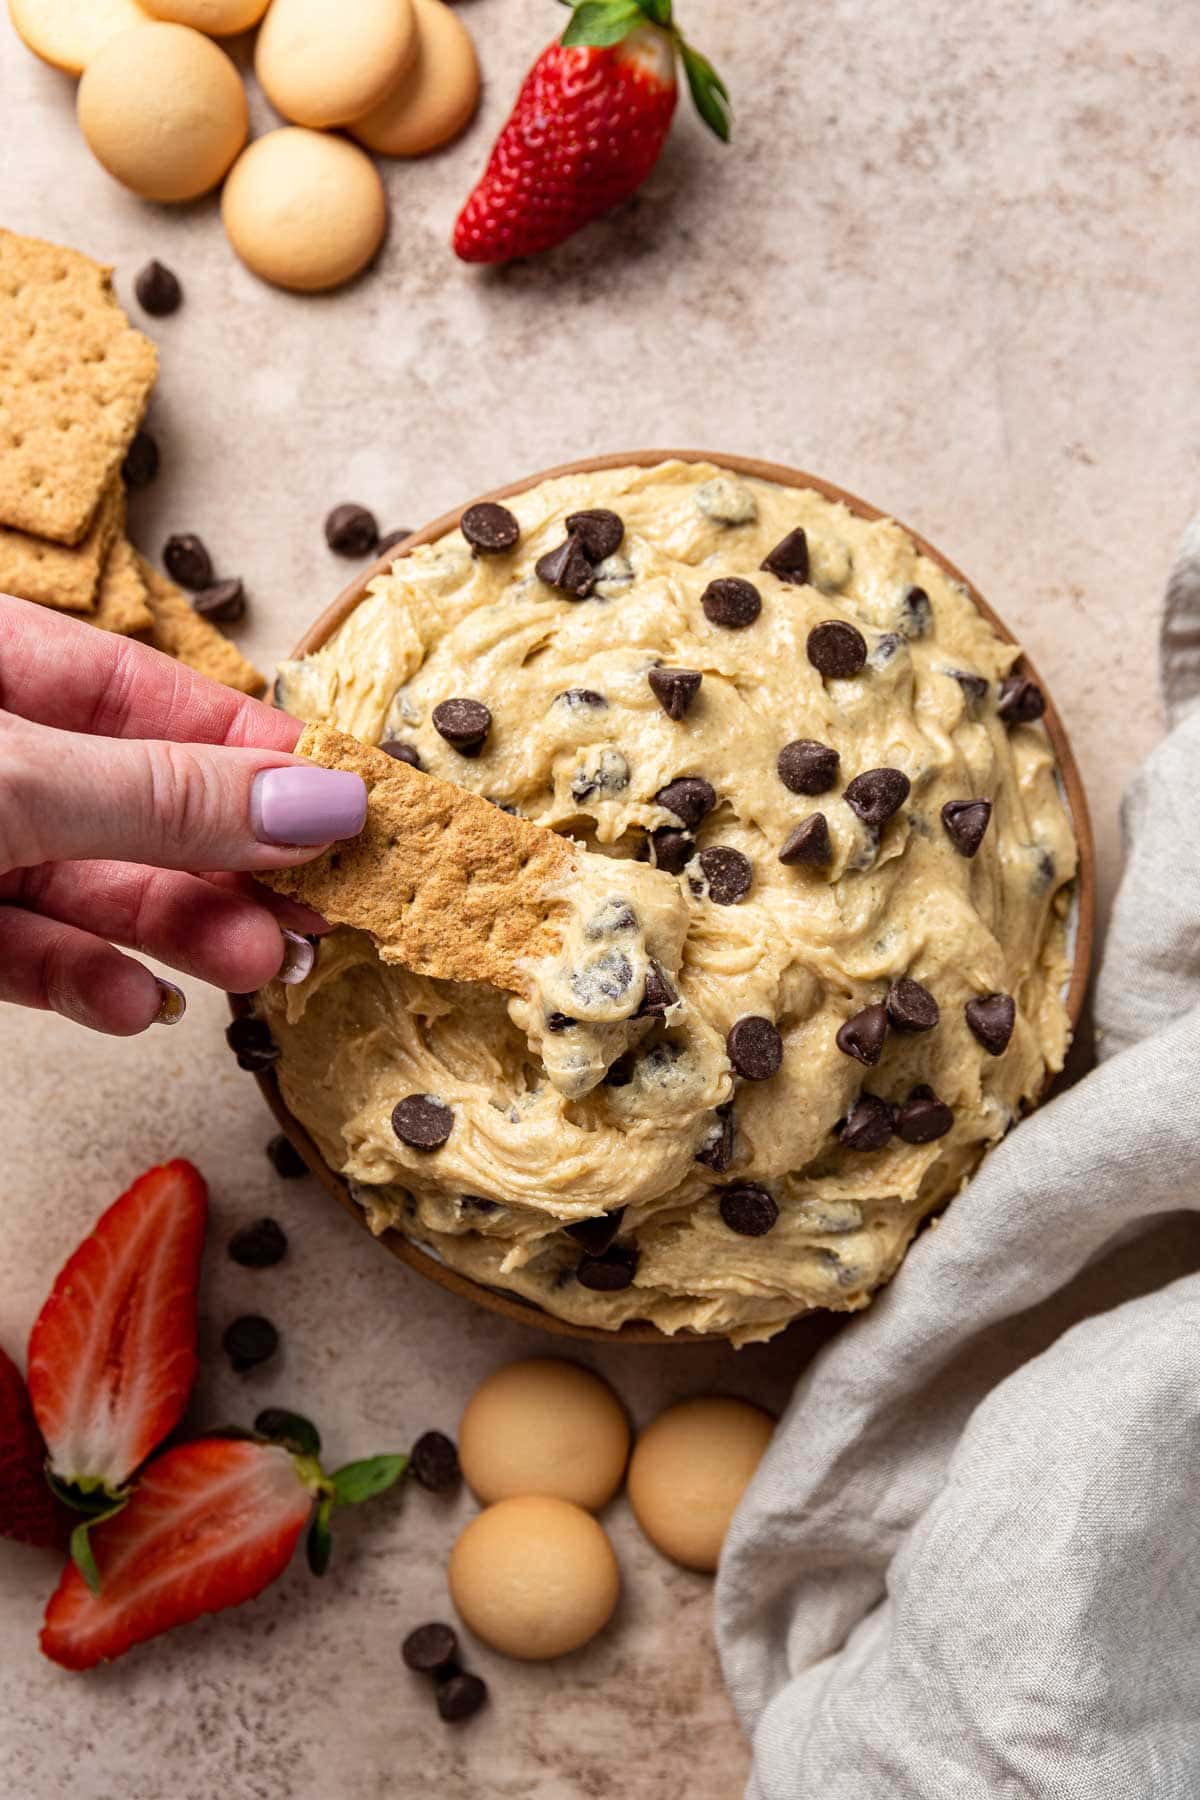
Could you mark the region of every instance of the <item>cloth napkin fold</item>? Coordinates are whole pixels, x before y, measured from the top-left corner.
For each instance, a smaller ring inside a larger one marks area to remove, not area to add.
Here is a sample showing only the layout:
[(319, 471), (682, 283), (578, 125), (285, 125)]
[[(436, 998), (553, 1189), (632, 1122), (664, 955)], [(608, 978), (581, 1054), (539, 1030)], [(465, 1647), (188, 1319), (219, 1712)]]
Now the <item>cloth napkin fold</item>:
[(716, 1589), (717, 1634), (726, 1680), (754, 1750), (750, 1800), (1198, 1800), (1200, 1787), (1200, 961), (1200, 516), (1191, 525), (1169, 585), (1162, 638), (1163, 686), (1171, 731), (1133, 782), (1122, 811), (1128, 856), (1095, 995), (1099, 1067), (1005, 1139), (936, 1227), (922, 1234), (890, 1289), (818, 1355), (801, 1382), (730, 1531)]

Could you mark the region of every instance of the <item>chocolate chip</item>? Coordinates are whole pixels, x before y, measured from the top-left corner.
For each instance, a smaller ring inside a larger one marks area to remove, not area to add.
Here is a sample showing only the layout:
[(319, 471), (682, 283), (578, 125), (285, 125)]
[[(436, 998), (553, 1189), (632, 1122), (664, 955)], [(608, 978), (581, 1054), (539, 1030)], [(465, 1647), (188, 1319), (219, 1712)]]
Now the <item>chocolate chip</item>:
[(999, 1056), (1006, 1050), (1014, 1029), (1016, 1009), (1013, 998), (1001, 992), (967, 1001), (964, 1009), (967, 1023), (974, 1036), (990, 1055)]
[(799, 864), (813, 866), (826, 865), (834, 853), (825, 814), (818, 812), (810, 815), (790, 832), (779, 852), (779, 861), (788, 865)]
[(293, 1179), (305, 1176), (308, 1172), (307, 1165), (300, 1153), (285, 1134), (279, 1132), (269, 1140), (266, 1146), (266, 1154), (277, 1174), (283, 1179)]
[(565, 524), (567, 532), (578, 539), (584, 554), (593, 565), (601, 563), (616, 552), (623, 540), (625, 529), (623, 520), (613, 511), (606, 509), (581, 510), (566, 517)]
[(609, 703), (605, 696), (593, 690), (579, 687), (564, 690), (555, 696), (552, 704), (563, 703), (570, 709), (600, 710), (607, 708)]
[(707, 619), (715, 625), (728, 629), (739, 629), (749, 626), (758, 618), (761, 611), (761, 597), (757, 588), (746, 580), (734, 577), (722, 577), (709, 582), (701, 597), (701, 605)]
[(846, 1020), (839, 1029), (835, 1039), (838, 1049), (867, 1066), (874, 1066), (879, 1062), (887, 1032), (888, 1018), (886, 1007), (880, 1002), (867, 1006)]
[(393, 530), (380, 537), (376, 545), (376, 554), (382, 556), (412, 536), (412, 529), (407, 527)]
[(405, 1637), (401, 1650), (402, 1658), (407, 1667), (417, 1673), (435, 1675), (449, 1666), (457, 1663), (459, 1648), (457, 1636), (453, 1628), (443, 1622), (431, 1622), (416, 1628)]
[(933, 1029), (939, 1024), (940, 1012), (936, 999), (928, 989), (909, 977), (902, 977), (889, 989), (885, 1003), (889, 1022), (896, 1029), (904, 1032), (917, 1033)]
[(153, 317), (167, 316), (175, 312), (182, 302), (182, 287), (173, 271), (155, 259), (146, 264), (135, 277), (134, 288), (137, 299), (143, 310)]
[(826, 678), (846, 678), (856, 675), (864, 666), (867, 656), (867, 646), (862, 634), (851, 624), (838, 620), (829, 620), (818, 624), (809, 632), (806, 645), (807, 660)]
[(321, 1453), (321, 1438), (316, 1426), (307, 1417), (286, 1409), (274, 1407), (264, 1409), (255, 1417), (254, 1430), (260, 1436), (282, 1445), (294, 1454), (318, 1458)]
[(815, 740), (799, 739), (787, 743), (779, 753), (776, 766), (780, 780), (793, 793), (815, 796), (831, 790), (836, 781), (840, 758), (836, 750)]
[(611, 895), (591, 917), (587, 924), (585, 934), (589, 941), (599, 941), (614, 935), (622, 935), (635, 931), (638, 927), (638, 917), (634, 909), (627, 901)]
[(546, 1029), (552, 1033), (557, 1034), (567, 1030), (573, 1029), (578, 1025), (579, 1021), (561, 1012), (555, 1011), (547, 1015), (544, 1022)]
[(566, 1226), (565, 1230), (591, 1257), (601, 1257), (613, 1244), (619, 1232), (625, 1211), (623, 1206), (596, 1217), (583, 1220)]
[(324, 521), (324, 535), (329, 548), (339, 555), (350, 558), (360, 558), (371, 554), (377, 549), (379, 534), (376, 518), (366, 507), (353, 503), (342, 503), (331, 510)]
[(431, 1492), (441, 1493), (449, 1491), (458, 1481), (460, 1473), (458, 1454), (453, 1440), (440, 1431), (432, 1430), (423, 1433), (412, 1447), (409, 1460), (409, 1472), (419, 1485)]
[(662, 667), (649, 670), (647, 678), (651, 689), (667, 716), (677, 722), (684, 718), (699, 691), (703, 678), (701, 672), (688, 669)]
[(719, 1206), (720, 1217), (729, 1229), (739, 1235), (750, 1237), (764, 1236), (773, 1228), (779, 1216), (778, 1207), (773, 1197), (765, 1188), (752, 1184), (740, 1184), (722, 1190)]
[(499, 1204), (494, 1200), (480, 1196), (467, 1194), (461, 1197), (461, 1205), (462, 1209), (484, 1214), (490, 1214), (499, 1210)]
[(131, 441), (122, 464), (122, 475), (127, 488), (138, 490), (148, 487), (154, 480), (158, 472), (160, 459), (157, 442), (148, 431), (139, 430)]
[(495, 502), (482, 502), (467, 508), (460, 520), (460, 528), (466, 540), (477, 553), (487, 554), (507, 552), (516, 545), (520, 537), (519, 522), (510, 510)]
[(904, 1141), (915, 1145), (936, 1141), (951, 1130), (954, 1120), (951, 1108), (939, 1099), (930, 1087), (922, 1085), (913, 1089), (908, 1099), (897, 1112), (895, 1123), (896, 1134)]
[(489, 709), (479, 701), (470, 698), (452, 697), (435, 706), (431, 716), (434, 727), (446, 742), (462, 755), (472, 757), (479, 754), (491, 729), (492, 717)]
[(585, 1010), (591, 1010), (604, 1001), (619, 1001), (629, 991), (633, 976), (633, 968), (629, 958), (618, 949), (610, 949), (584, 966), (573, 970), (570, 977), (572, 991)]
[(910, 640), (924, 638), (933, 624), (933, 611), (927, 592), (920, 586), (914, 585), (907, 588), (901, 603), (901, 617), (898, 623), (902, 634)]
[[(264, 1217), (237, 1230), (230, 1238), (227, 1247), (230, 1258), (243, 1267), (261, 1269), (277, 1265), (286, 1254), (288, 1246), (286, 1234), (274, 1219)], [(306, 1172), (305, 1165), (301, 1164), (301, 1174)]]
[(397, 1137), (411, 1148), (427, 1151), (439, 1149), (449, 1138), (454, 1122), (454, 1115), (451, 1108), (435, 1096), (420, 1093), (408, 1095), (395, 1105), (392, 1114), (392, 1126)]
[(258, 1315), (245, 1315), (233, 1320), (223, 1333), (222, 1344), (235, 1372), (242, 1373), (269, 1360), (277, 1351), (279, 1340), (278, 1331), (270, 1321)]
[(245, 1015), (234, 1020), (225, 1030), (226, 1041), (235, 1054), (239, 1067), (248, 1072), (261, 1072), (277, 1062), (281, 1053), (271, 1036), (269, 1028), (264, 1020), (250, 1015)]
[(726, 1048), (732, 1067), (738, 1075), (750, 1080), (765, 1080), (777, 1073), (783, 1061), (783, 1044), (779, 1032), (770, 1020), (762, 1016), (748, 1015), (737, 1019), (727, 1036)]
[(874, 669), (881, 669), (886, 667), (904, 647), (904, 639), (898, 633), (885, 633), (877, 639), (869, 654), (868, 663)]
[(992, 804), (989, 800), (948, 801), (941, 809), (942, 823), (956, 851), (965, 858), (972, 859), (980, 847), (992, 813)]
[(626, 1052), (610, 1065), (603, 1079), (603, 1085), (616, 1088), (628, 1086), (632, 1082), (635, 1065), (635, 1058), (632, 1052)]
[(580, 539), (571, 534), (561, 545), (539, 558), (535, 565), (535, 572), (540, 580), (574, 600), (583, 600), (590, 595), (594, 582), (594, 568), (585, 553)]
[(748, 858), (736, 849), (722, 846), (715, 846), (701, 851), (699, 858), (700, 866), (708, 885), (709, 897), (715, 904), (728, 905), (738, 903), (749, 892), (753, 881), (753, 868)]
[(855, 1102), (838, 1130), (842, 1147), (852, 1151), (872, 1152), (882, 1149), (890, 1139), (894, 1128), (894, 1109), (885, 1099), (863, 1092)]
[(689, 828), (695, 828), (716, 806), (717, 796), (710, 783), (699, 777), (681, 777), (670, 782), (656, 792), (653, 799)]
[(196, 613), (212, 622), (225, 624), (239, 622), (245, 616), (246, 604), (242, 580), (235, 576), (205, 587), (194, 594), (192, 601), (193, 608)]
[(669, 827), (662, 827), (648, 833), (646, 842), (649, 847), (649, 857), (655, 867), (674, 874), (680, 874), (696, 852), (694, 839), (684, 831)]
[(213, 566), (208, 551), (199, 537), (193, 534), (176, 534), (168, 538), (163, 550), (163, 561), (168, 574), (182, 587), (193, 591), (207, 588), (213, 581)]
[(999, 716), (1006, 724), (1031, 723), (1042, 717), (1046, 707), (1045, 698), (1039, 686), (1027, 677), (1012, 673), (1001, 685), (997, 708)]
[(629, 786), (630, 772), (628, 761), (621, 752), (602, 747), (592, 766), (583, 766), (575, 772), (570, 783), (570, 793), (578, 803), (598, 796), (612, 795), (623, 791)]
[(947, 675), (958, 683), (962, 692), (965, 704), (972, 710), (980, 705), (988, 696), (990, 684), (985, 678), (973, 672), (963, 670), (954, 669), (945, 671)]
[(583, 1256), (575, 1273), (580, 1284), (592, 1291), (611, 1292), (624, 1290), (632, 1284), (638, 1263), (637, 1248), (614, 1245), (600, 1256)]
[(773, 573), (783, 582), (796, 585), (805, 585), (809, 577), (809, 557), (806, 533), (803, 528), (797, 527), (790, 531), (767, 555), (760, 566), (765, 571)]
[(844, 799), (863, 823), (873, 830), (878, 830), (891, 819), (908, 797), (911, 787), (910, 779), (899, 770), (888, 766), (866, 771), (853, 779), (844, 791)]
[(423, 765), (419, 752), (415, 746), (403, 740), (390, 739), (381, 743), (379, 749), (395, 760), (403, 762), (418, 770), (423, 770)]
[(701, 1147), (695, 1154), (695, 1160), (717, 1172), (723, 1172), (729, 1167), (733, 1157), (735, 1130), (732, 1102), (717, 1108), (717, 1123), (711, 1128)]
[(661, 967), (656, 961), (650, 960), (647, 970), (642, 999), (635, 1016), (640, 1017), (660, 1015), (677, 1002), (678, 997)]
[(438, 1683), (436, 1691), (436, 1702), (439, 1715), (444, 1722), (463, 1722), (475, 1715), (487, 1701), (487, 1688), (483, 1679), (474, 1674), (458, 1671)]

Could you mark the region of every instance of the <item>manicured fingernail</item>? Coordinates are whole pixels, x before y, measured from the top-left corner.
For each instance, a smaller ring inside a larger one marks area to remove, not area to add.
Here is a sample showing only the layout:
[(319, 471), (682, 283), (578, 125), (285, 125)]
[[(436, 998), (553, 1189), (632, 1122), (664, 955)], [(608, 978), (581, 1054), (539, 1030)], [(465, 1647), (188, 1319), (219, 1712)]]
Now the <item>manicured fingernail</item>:
[(258, 772), (251, 786), (251, 827), (257, 841), (283, 846), (306, 846), (322, 844), (354, 836), (363, 828), (366, 816), (366, 789), (362, 778), (350, 772), (311, 766), (292, 765)]
[(316, 948), (309, 939), (281, 926), (281, 934), (284, 941), (284, 957), (276, 978), (284, 984), (295, 985), (303, 982), (311, 972), (316, 960)]
[(159, 1009), (152, 1022), (164, 1025), (175, 1025), (182, 1019), (186, 1010), (186, 999), (182, 989), (160, 977), (156, 979), (161, 998)]

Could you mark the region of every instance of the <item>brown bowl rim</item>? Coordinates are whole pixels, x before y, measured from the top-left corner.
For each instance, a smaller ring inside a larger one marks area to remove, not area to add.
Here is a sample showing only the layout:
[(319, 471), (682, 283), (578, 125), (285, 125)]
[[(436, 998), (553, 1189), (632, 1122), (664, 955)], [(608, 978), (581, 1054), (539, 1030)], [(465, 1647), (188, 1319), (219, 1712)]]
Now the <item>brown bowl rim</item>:
[[(467, 506), (482, 501), (501, 501), (557, 477), (675, 461), (705, 463), (781, 486), (812, 489), (868, 521), (894, 517), (840, 486), (789, 465), (727, 453), (696, 450), (646, 449), (582, 458), (550, 467), (491, 490), (427, 523), (355, 576), (303, 634), (291, 655), (296, 659), (319, 649), (365, 597), (369, 584), (410, 551), (455, 529)], [(390, 1253), (417, 1273), (458, 1296), (515, 1321), (561, 1337), (601, 1343), (677, 1345), (727, 1341), (720, 1335), (682, 1331), (669, 1335), (648, 1321), (629, 1320), (616, 1330), (582, 1325), (555, 1317), (534, 1303), (476, 1282), (451, 1269), (396, 1230), (388, 1229), (377, 1239)], [(1073, 1034), (1078, 1028), (1089, 979), (1094, 937), (1095, 857), (1090, 815), (1077, 762), (1064, 724), (1052, 696), (1023, 650), (1020, 665), (1041, 686), (1047, 702), (1044, 723), (1054, 751), (1077, 843), (1075, 944), (1066, 1007)], [(272, 1071), (255, 1076), (279, 1125), (325, 1188), (366, 1229), (370, 1229), (344, 1178), (327, 1165), (309, 1134), (285, 1105)], [(1016, 644), (1014, 635), (973, 584), (941, 551), (901, 520), (896, 520), (920, 551), (967, 590), (977, 608), (1005, 642)], [(235, 1014), (250, 1010), (247, 996), (230, 996)]]

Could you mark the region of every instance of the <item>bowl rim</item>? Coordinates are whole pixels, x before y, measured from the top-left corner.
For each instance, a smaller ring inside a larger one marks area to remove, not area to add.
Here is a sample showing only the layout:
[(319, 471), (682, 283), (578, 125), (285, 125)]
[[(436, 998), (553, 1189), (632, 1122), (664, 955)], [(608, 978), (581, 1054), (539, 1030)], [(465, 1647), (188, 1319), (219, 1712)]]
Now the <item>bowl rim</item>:
[[(634, 466), (649, 467), (668, 462), (702, 463), (785, 487), (811, 489), (869, 521), (890, 518), (912, 539), (919, 551), (965, 588), (977, 608), (1003, 641), (1016, 645), (1017, 639), (971, 581), (940, 550), (907, 524), (833, 482), (786, 464), (729, 453), (692, 449), (642, 449), (574, 459), (514, 480), (467, 501), (420, 527), (352, 578), (302, 635), (291, 654), (293, 660), (320, 648), (366, 596), (369, 585), (414, 549), (454, 531), (468, 505), (508, 499), (552, 479)], [(377, 1239), (397, 1259), (428, 1280), (488, 1310), (559, 1337), (599, 1343), (677, 1345), (728, 1342), (722, 1334), (681, 1331), (670, 1335), (648, 1321), (631, 1320), (614, 1330), (562, 1320), (520, 1296), (486, 1286), (458, 1273), (398, 1230), (389, 1227)], [(1030, 658), (1022, 651), (1019, 667), (1037, 681), (1046, 697), (1045, 727), (1052, 744), (1078, 848), (1078, 866), (1074, 884), (1074, 948), (1065, 1005), (1073, 1035), (1078, 1029), (1090, 976), (1095, 919), (1095, 853), (1090, 815), (1078, 765), (1061, 714)], [(273, 1070), (258, 1073), (255, 1078), (276, 1120), (321, 1184), (366, 1229), (370, 1229), (347, 1179), (328, 1166), (312, 1138), (284, 1103)], [(235, 1016), (250, 1011), (251, 996), (229, 996)]]

